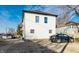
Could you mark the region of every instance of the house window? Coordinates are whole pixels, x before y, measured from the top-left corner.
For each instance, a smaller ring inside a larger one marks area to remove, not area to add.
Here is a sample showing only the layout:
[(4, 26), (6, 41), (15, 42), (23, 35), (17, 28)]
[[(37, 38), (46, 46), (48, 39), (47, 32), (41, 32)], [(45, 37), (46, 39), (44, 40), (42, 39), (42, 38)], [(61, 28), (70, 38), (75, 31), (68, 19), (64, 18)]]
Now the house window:
[(46, 17), (44, 17), (44, 23), (48, 23), (48, 18)]
[(38, 23), (39, 23), (39, 16), (35, 16), (35, 22)]
[(30, 33), (34, 33), (34, 29), (32, 29), (31, 28)]
[(49, 33), (52, 33), (52, 30), (49, 30)]

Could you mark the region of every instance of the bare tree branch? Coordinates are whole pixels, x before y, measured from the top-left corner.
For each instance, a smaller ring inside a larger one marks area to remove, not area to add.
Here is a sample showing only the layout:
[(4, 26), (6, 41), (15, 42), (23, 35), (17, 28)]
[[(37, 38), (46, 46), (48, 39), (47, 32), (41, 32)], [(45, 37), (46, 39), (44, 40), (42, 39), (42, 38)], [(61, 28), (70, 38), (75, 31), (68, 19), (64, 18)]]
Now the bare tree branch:
[(75, 6), (71, 5), (73, 6), (67, 5), (68, 7), (75, 11), (75, 14), (79, 16), (79, 13), (77, 9), (78, 6), (74, 5)]

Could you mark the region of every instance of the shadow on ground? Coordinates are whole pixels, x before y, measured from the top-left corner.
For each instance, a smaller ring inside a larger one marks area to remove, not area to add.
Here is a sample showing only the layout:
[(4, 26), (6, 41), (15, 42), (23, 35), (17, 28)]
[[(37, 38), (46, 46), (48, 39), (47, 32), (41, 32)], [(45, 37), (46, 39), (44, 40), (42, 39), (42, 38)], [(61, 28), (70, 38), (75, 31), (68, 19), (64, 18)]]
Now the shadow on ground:
[(68, 44), (67, 42), (66, 44), (60, 52), (61, 53), (63, 53), (65, 50)]
[(31, 41), (32, 40), (26, 40), (28, 41), (21, 42), (13, 45), (8, 48), (5, 53), (58, 53), (56, 51), (48, 49), (47, 47), (41, 46), (41, 45)]

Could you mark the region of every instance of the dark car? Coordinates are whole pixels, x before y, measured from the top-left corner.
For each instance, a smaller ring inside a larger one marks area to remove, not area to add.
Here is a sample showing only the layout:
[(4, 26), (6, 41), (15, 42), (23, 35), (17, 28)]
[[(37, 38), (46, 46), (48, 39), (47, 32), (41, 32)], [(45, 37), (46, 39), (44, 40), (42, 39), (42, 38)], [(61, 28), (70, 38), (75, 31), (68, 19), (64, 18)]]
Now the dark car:
[(73, 38), (65, 34), (58, 34), (50, 36), (51, 43), (52, 42), (68, 42), (72, 40), (70, 39), (74, 39)]

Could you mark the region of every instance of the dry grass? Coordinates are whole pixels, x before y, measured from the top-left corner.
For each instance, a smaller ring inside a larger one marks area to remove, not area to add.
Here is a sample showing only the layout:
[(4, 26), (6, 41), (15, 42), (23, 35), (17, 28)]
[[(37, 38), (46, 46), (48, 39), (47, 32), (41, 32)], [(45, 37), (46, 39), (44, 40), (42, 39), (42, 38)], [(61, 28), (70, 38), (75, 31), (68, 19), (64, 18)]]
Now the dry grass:
[(75, 41), (78, 42), (79, 42), (79, 38), (75, 38)]

